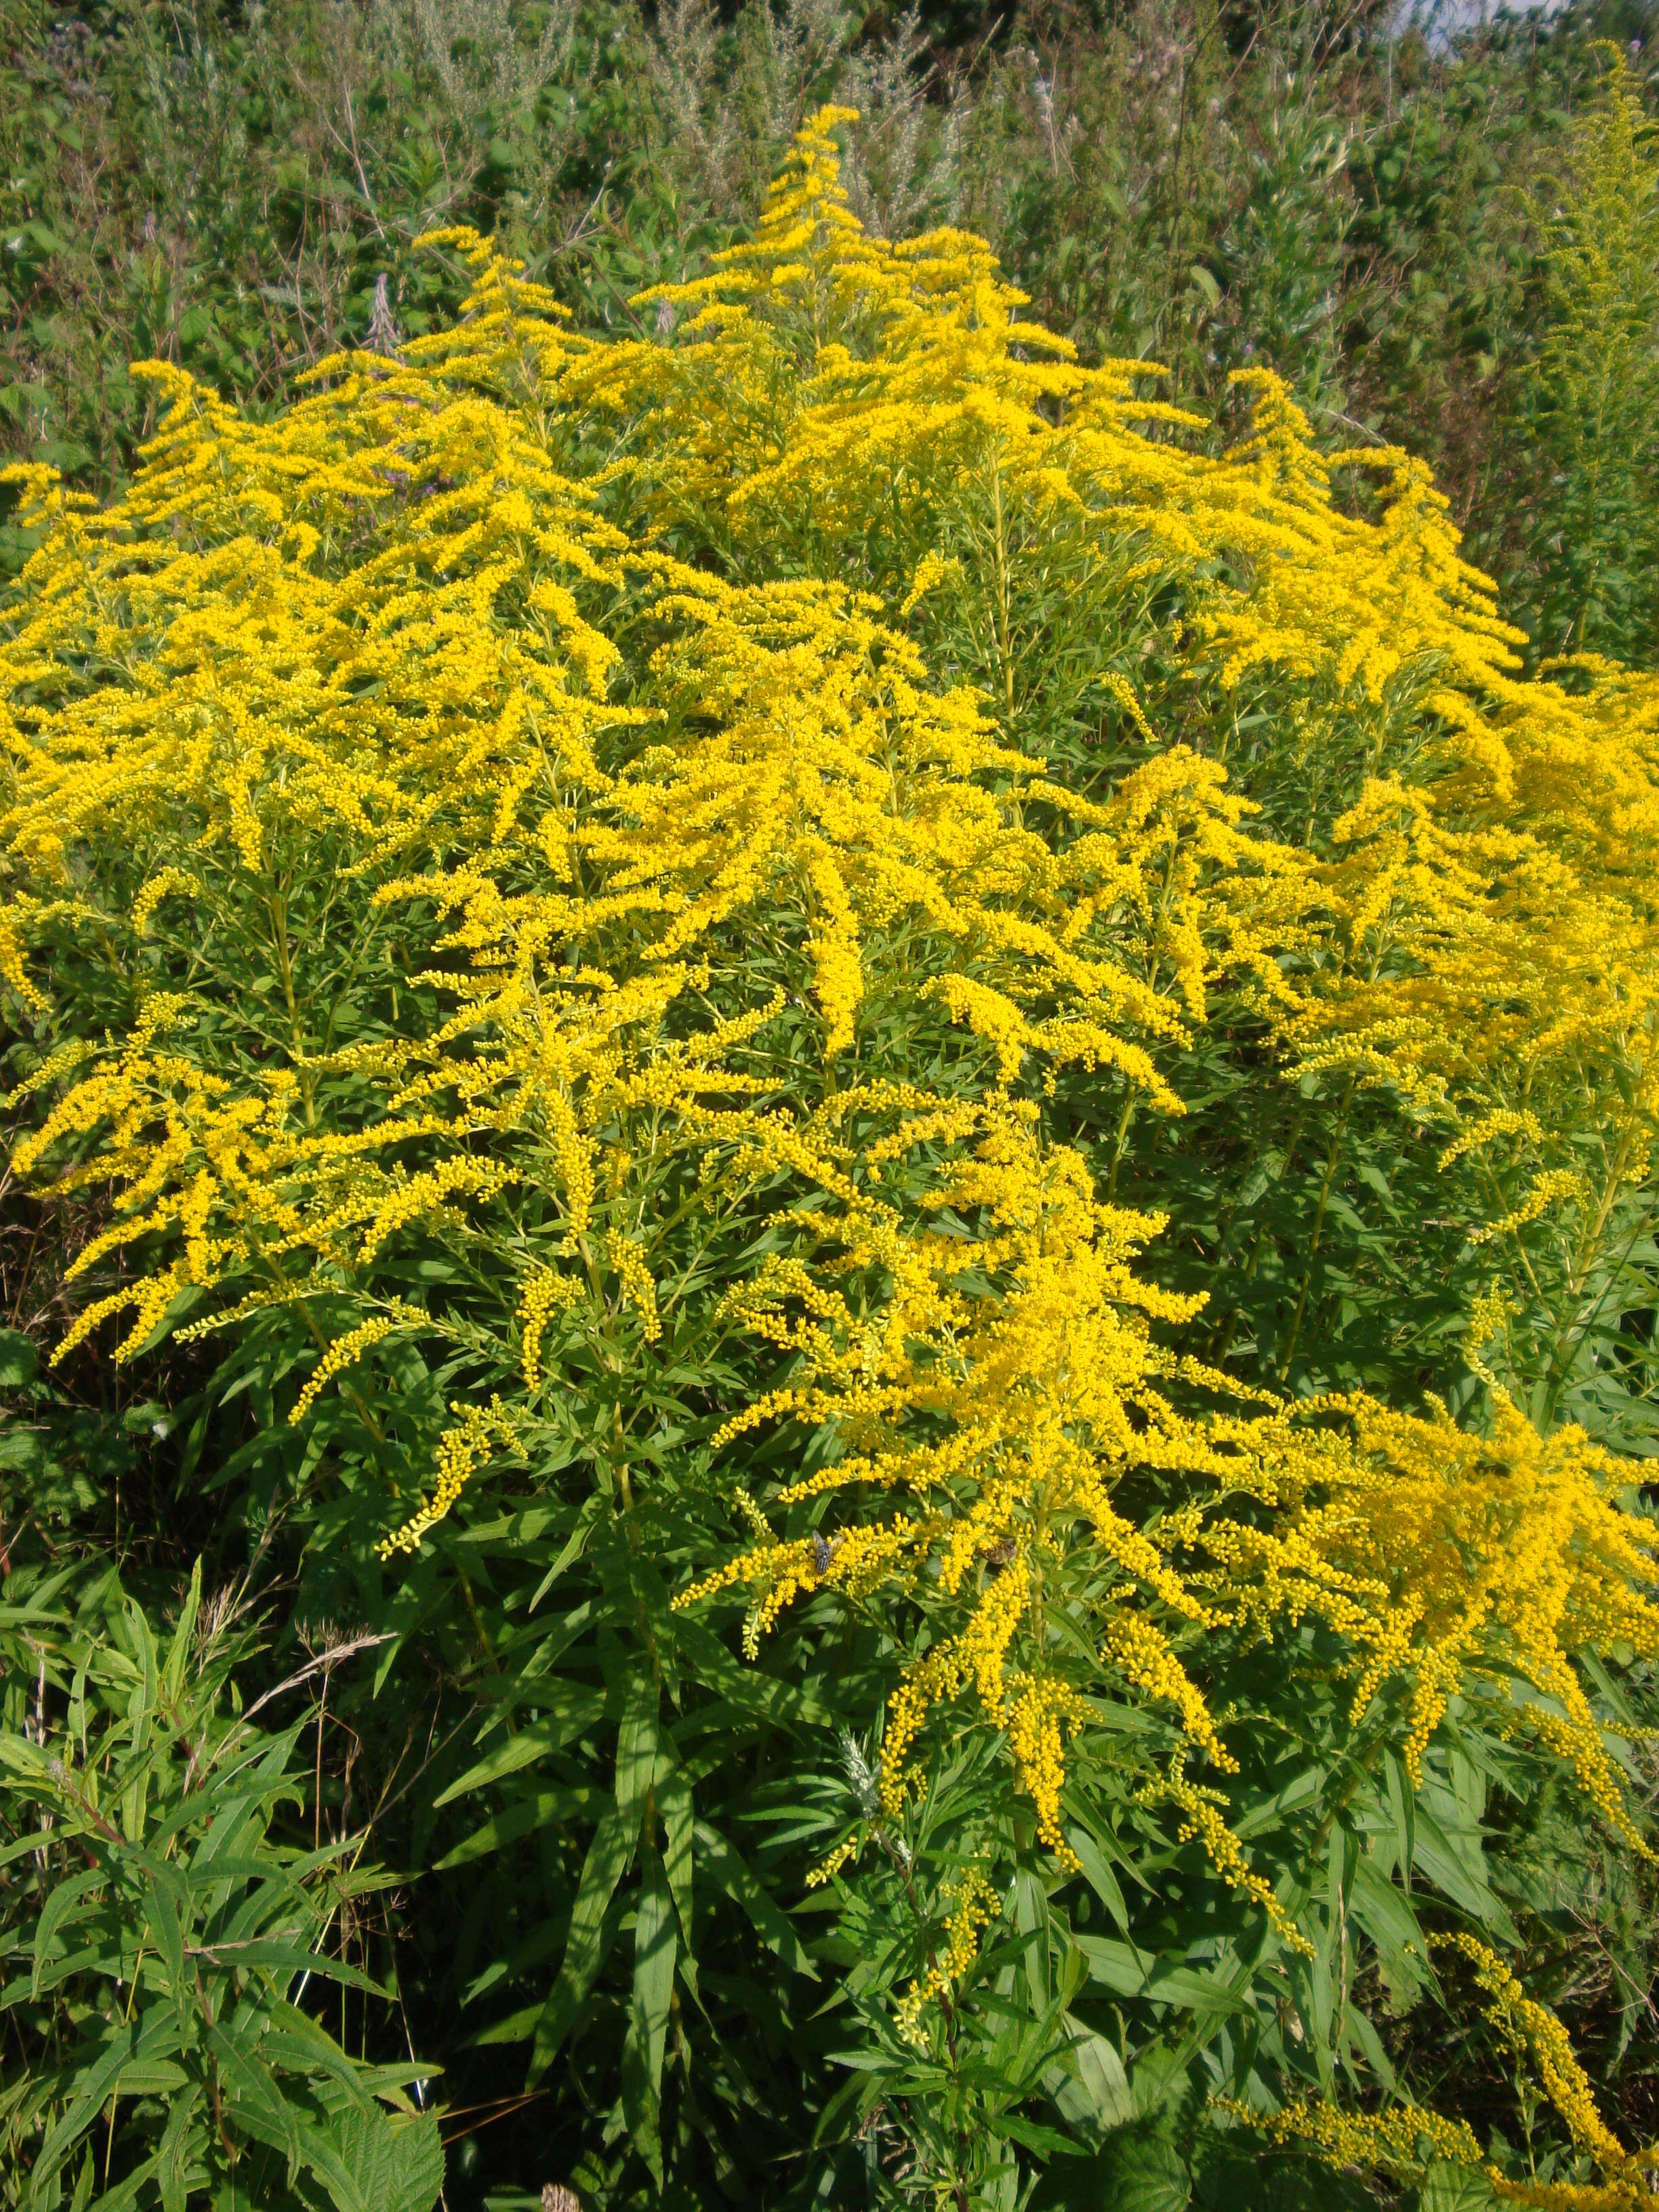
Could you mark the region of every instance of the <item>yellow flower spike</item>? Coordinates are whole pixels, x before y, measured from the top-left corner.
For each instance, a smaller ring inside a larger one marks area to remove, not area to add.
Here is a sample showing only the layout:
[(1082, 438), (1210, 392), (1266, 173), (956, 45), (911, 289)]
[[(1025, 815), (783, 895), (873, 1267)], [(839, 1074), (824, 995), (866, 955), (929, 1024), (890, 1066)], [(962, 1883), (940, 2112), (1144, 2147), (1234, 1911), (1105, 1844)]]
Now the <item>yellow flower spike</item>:
[(398, 1553), (413, 1553), (427, 1533), (447, 1517), (470, 1480), (491, 1455), (493, 1447), (511, 1448), (516, 1440), (516, 1430), (504, 1413), (500, 1399), (495, 1399), (488, 1409), (454, 1404), (450, 1409), (459, 1420), (440, 1437), (435, 1455), (437, 1481), (430, 1501), (376, 1547), (379, 1556), (387, 1559)]
[(638, 1245), (614, 1230), (607, 1231), (605, 1241), (607, 1259), (618, 1279), (626, 1298), (640, 1317), (644, 1341), (655, 1342), (662, 1334), (654, 1284)]
[(358, 1361), (363, 1353), (400, 1329), (419, 1326), (425, 1317), (416, 1311), (398, 1304), (391, 1314), (373, 1317), (342, 1335), (327, 1346), (310, 1375), (288, 1417), (289, 1425), (299, 1426), (329, 1383)]
[(1531, 2208), (1533, 2212), (1637, 2212), (1651, 2200), (1650, 2184), (1659, 2154), (1628, 2153), (1607, 2127), (1565, 2030), (1550, 2009), (1528, 1996), (1517, 1979), (1488, 1947), (1464, 1931), (1432, 1937), (1436, 1948), (1459, 1952), (1470, 1962), (1486, 2000), (1485, 2009), (1517, 2061), (1531, 2069), (1567, 2127), (1575, 2148), (1595, 2161), (1601, 2178), (1593, 2184), (1512, 2179), (1486, 2160), (1468, 2125), (1409, 2102), (1372, 2114), (1346, 2112), (1329, 2103), (1297, 2100), (1269, 2114), (1220, 2096), (1212, 2105), (1237, 2124), (1263, 2132), (1277, 2143), (1304, 2145), (1334, 2167), (1375, 2171), (1407, 2184), (1423, 2180), (1429, 2159), (1478, 2172), (1497, 2200)]
[(959, 1875), (951, 1894), (953, 1908), (947, 1921), (942, 1953), (932, 1960), (926, 1974), (915, 1979), (895, 2006), (895, 2021), (901, 2037), (917, 2049), (925, 2049), (928, 2039), (922, 2018), (928, 2007), (943, 2000), (948, 2002), (977, 1954), (981, 1932), (1000, 1911), (1000, 1899), (981, 1867), (969, 1867)]
[(864, 1839), (859, 1833), (844, 1839), (829, 1854), (809, 1871), (805, 1881), (805, 1887), (810, 1889), (825, 1885), (859, 1855)]
[(542, 1340), (549, 1320), (554, 1314), (569, 1309), (581, 1296), (581, 1286), (575, 1277), (545, 1269), (530, 1278), (518, 1307), (520, 1337), (520, 1361), (526, 1388), (534, 1392), (542, 1379)]
[(1457, 1932), (1433, 1939), (1442, 1948), (1457, 1950), (1474, 1966), (1477, 1984), (1487, 1996), (1486, 2013), (1517, 2055), (1535, 2067), (1540, 2082), (1567, 2127), (1575, 2146), (1594, 2157), (1607, 2178), (1615, 2181), (1635, 2179), (1636, 2162), (1605, 2124), (1588, 2079), (1560, 2021), (1547, 2007), (1528, 1996), (1518, 1980), (1491, 1949), (1470, 1934)]
[(1200, 1840), (1207, 1858), (1229, 1887), (1255, 1903), (1267, 1916), (1287, 1948), (1303, 1957), (1314, 1958), (1316, 1949), (1300, 1932), (1280, 1904), (1270, 1883), (1250, 1869), (1243, 1845), (1227, 1825), (1214, 1793), (1195, 1787), (1182, 1772), (1177, 1759), (1157, 1791), (1174, 1803), (1183, 1815), (1177, 1833), (1179, 1841)]
[(1010, 1749), (1021, 1784), (1034, 1802), (1038, 1832), (1062, 1868), (1076, 1872), (1080, 1863), (1060, 1830), (1060, 1798), (1065, 1778), (1065, 1749), (1067, 1740), (1083, 1725), (1087, 1712), (1081, 1697), (1068, 1685), (1054, 1678), (1023, 1680), (1012, 1699), (1007, 1715)]
[(1462, 2121), (1450, 2121), (1428, 2108), (1403, 2103), (1378, 2114), (1353, 2113), (1322, 2100), (1296, 2100), (1275, 2112), (1263, 2112), (1228, 2097), (1217, 2097), (1211, 2106), (1243, 2126), (1260, 2130), (1279, 2145), (1305, 2146), (1331, 2166), (1374, 2170), (1405, 2181), (1420, 2180), (1425, 2169), (1419, 2148), (1426, 2142), (1433, 2158), (1491, 2175), (1472, 2130)]

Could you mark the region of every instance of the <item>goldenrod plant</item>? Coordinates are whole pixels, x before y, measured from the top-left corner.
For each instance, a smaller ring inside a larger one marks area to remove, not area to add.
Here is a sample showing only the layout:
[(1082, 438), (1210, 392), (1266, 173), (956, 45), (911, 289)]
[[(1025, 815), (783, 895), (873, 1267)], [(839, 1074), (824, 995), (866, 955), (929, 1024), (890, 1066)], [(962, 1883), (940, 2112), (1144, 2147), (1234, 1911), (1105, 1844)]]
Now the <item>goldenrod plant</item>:
[(1608, 42), (1599, 48), (1603, 78), (1571, 131), (1564, 173), (1546, 181), (1537, 215), (1545, 240), (1544, 330), (1532, 377), (1530, 425), (1547, 480), (1534, 491), (1523, 590), (1530, 625), (1544, 653), (1601, 651), (1647, 669), (1659, 663), (1659, 145), (1622, 50)]
[[(1292, 2185), (1274, 2142), (1403, 2186), (1555, 2208), (1637, 2204), (1648, 2168), (1601, 2114), (1530, 1963), (1510, 1843), (1553, 1790), (1582, 1843), (1639, 1875), (1650, 1858), (1639, 1716), (1659, 1638), (1642, 1468), (1649, 1374), (1632, 1314), (1651, 1304), (1659, 683), (1582, 653), (1534, 677), (1423, 468), (1396, 450), (1326, 451), (1269, 371), (1241, 379), (1239, 434), (1220, 453), (1142, 362), (1081, 366), (963, 231), (884, 240), (851, 212), (830, 106), (805, 123), (751, 239), (635, 301), (642, 336), (596, 339), (472, 232), (432, 236), (471, 287), (452, 328), (325, 361), (286, 412), (256, 422), (155, 363), (161, 427), (126, 496), (100, 509), (33, 467), (16, 477), (41, 540), (6, 608), (1, 962), (22, 1079), (13, 1170), (75, 1234), (53, 1361), (176, 1362), (193, 1425), (183, 1478), (228, 1493), (249, 1545), (283, 1544), (301, 1597), (374, 1624), (343, 1771), (316, 1747), (313, 1819), (352, 1838), (356, 1764), (423, 1741), (400, 1849), (415, 1932), (382, 1975), (434, 2074), (510, 2054), (559, 2173), (586, 2202), (1142, 2204)], [(87, 2203), (140, 2201), (151, 2185), (118, 2054)], [(1525, 2136), (1409, 2053), (1450, 2033), (1516, 2073)], [(50, 2204), (66, 2127), (46, 2099), (15, 2153), (17, 2203)]]

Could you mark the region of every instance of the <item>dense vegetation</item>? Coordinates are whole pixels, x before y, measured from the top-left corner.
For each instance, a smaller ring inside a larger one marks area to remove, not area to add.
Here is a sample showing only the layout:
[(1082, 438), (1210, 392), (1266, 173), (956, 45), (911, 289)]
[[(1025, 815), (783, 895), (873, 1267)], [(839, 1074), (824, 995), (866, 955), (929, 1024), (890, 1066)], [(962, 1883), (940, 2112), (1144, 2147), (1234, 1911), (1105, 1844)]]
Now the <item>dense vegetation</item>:
[(404, 2208), (751, 2204), (1635, 2209), (1656, 2170), (1653, 1521), (1659, 902), (1659, 185), (1639, 15), (1504, 25), (1449, 48), (1310, 13), (984, 20), (442, 7), (42, 12), (6, 11), (7, 596), (0, 606), (0, 951), (10, 1135), (4, 1232), (0, 2187), (8, 2205)]
[[(1616, 161), (1593, 216), (1601, 283), (1583, 299), (1559, 231), (1573, 122), (1595, 94), (1599, 34), (1645, 70), (1651, 10), (1644, 0), (1605, 0), (1595, 16), (1505, 19), (1458, 40), (1381, 39), (1364, 5), (1227, 9), (1214, 0), (1139, 0), (1103, 14), (1073, 5), (982, 13), (958, 0), (868, 17), (828, 0), (717, 13), (710, 0), (678, 0), (649, 14), (600, 0), (300, 0), (240, 9), (222, 0), (118, 0), (61, 12), (34, 0), (0, 0), (0, 442), (100, 495), (125, 480), (155, 406), (132, 361), (168, 359), (255, 411), (279, 405), (307, 368), (369, 331), (381, 280), (396, 329), (414, 336), (455, 312), (461, 277), (413, 242), (436, 224), (462, 222), (492, 237), (595, 328), (639, 333), (638, 289), (684, 275), (744, 231), (802, 118), (826, 98), (862, 111), (847, 135), (852, 205), (873, 230), (896, 237), (944, 221), (983, 234), (1043, 325), (1075, 340), (1086, 357), (1155, 357), (1170, 370), (1170, 396), (1216, 416), (1234, 369), (1266, 360), (1290, 382), (1323, 444), (1378, 435), (1429, 461), (1474, 560), (1500, 579), (1507, 612), (1548, 649), (1589, 642), (1650, 666), (1659, 650), (1651, 536), (1656, 477), (1651, 209)], [(15, 532), (0, 540), (0, 568), (21, 556)]]

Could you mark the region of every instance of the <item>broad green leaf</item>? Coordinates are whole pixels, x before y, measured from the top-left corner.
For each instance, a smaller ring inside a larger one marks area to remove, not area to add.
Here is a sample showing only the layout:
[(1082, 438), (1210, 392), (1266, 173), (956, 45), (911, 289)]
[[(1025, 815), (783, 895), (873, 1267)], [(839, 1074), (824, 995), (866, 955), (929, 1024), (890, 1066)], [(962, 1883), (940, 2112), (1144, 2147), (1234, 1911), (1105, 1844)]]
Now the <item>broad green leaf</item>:
[(1435, 2160), (1430, 2165), (1417, 2197), (1417, 2212), (1486, 2212), (1498, 2202), (1489, 2181), (1482, 2170), (1444, 2160)]
[(0, 1330), (0, 1389), (22, 1389), (33, 1380), (39, 1368), (39, 1358), (33, 1340), (21, 1330), (7, 1328)]
[(1091, 2156), (1056, 2158), (1050, 2163), (1031, 2202), (1042, 2212), (1184, 2212), (1191, 2199), (1192, 2185), (1188, 2168), (1166, 2132), (1142, 2125), (1118, 2130)]
[(306, 2142), (306, 2160), (324, 2183), (337, 2212), (430, 2212), (442, 2186), (445, 2161), (435, 2115), (394, 2116), (376, 2106), (341, 2114), (325, 2136), (312, 2129)]
[(1127, 2125), (1135, 2118), (1135, 2107), (1122, 2062), (1115, 2047), (1103, 2036), (1068, 2016), (1066, 2023), (1072, 2037), (1053, 2094), (1056, 2106), (1069, 2122), (1091, 2134)]

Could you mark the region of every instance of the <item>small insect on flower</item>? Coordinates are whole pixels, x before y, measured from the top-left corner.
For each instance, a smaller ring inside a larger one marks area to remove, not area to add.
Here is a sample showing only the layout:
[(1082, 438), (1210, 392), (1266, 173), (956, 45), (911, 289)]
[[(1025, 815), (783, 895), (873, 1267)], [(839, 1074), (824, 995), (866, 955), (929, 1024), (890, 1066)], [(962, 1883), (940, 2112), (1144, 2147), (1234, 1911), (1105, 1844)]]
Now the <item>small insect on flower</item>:
[(820, 1579), (825, 1575), (844, 1541), (840, 1535), (827, 1540), (821, 1533), (815, 1532), (812, 1538), (812, 1551), (814, 1571)]

